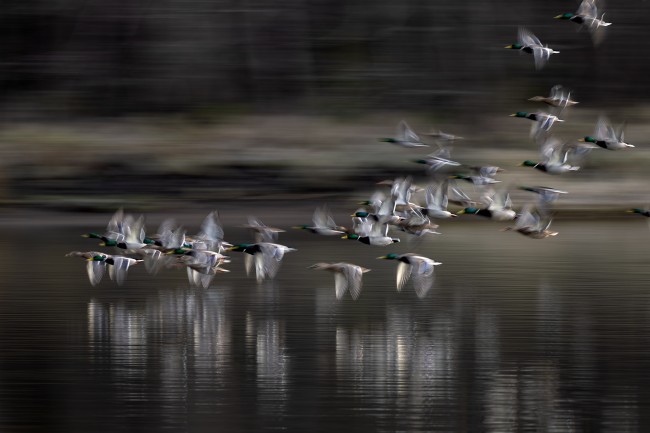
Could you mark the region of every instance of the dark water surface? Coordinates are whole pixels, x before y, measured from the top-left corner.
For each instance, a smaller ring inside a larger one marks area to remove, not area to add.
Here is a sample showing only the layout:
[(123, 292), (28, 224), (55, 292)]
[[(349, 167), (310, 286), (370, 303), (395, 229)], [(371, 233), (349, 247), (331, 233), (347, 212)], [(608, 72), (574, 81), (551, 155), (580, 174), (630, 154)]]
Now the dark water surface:
[[(560, 236), (537, 241), (499, 231), (500, 225), (482, 221), (444, 224), (441, 235), (419, 243), (404, 242), (388, 249), (295, 231), (283, 234), (280, 241), (299, 250), (287, 255), (276, 280), (259, 285), (245, 275), (242, 255), (232, 253), (231, 273), (219, 276), (208, 289), (190, 289), (184, 272), (167, 270), (152, 278), (141, 268), (133, 268), (123, 288), (107, 279), (95, 288), (89, 285), (82, 260), (63, 257), (70, 250), (94, 250), (95, 242), (78, 236), (91, 228), (2, 227), (0, 268), (4, 283), (0, 286), (0, 431), (90, 432), (155, 431), (230, 432), (291, 431), (584, 432), (641, 432), (650, 430), (650, 260), (648, 227), (639, 219), (624, 222), (560, 222), (554, 225)], [(440, 261), (435, 288), (423, 299), (418, 299), (410, 286), (402, 293), (395, 292), (396, 263), (374, 258), (389, 252), (417, 252)], [(370, 268), (359, 300), (335, 300), (333, 274), (307, 269), (314, 262), (345, 260)], [(235, 243), (249, 240), (246, 232), (226, 227), (227, 240)]]

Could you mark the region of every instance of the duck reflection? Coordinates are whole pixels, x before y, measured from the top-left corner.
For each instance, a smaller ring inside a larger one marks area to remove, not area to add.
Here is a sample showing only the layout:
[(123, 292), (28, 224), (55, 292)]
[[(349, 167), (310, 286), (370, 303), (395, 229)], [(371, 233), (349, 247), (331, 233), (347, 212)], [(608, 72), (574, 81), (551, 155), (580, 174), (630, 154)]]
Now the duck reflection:
[(152, 375), (159, 375), (162, 398), (175, 404), (185, 401), (188, 397), (188, 393), (202, 384), (223, 385), (231, 370), (232, 326), (226, 309), (227, 300), (223, 293), (228, 290), (210, 291), (180, 289), (160, 291), (157, 296), (147, 299), (145, 303), (133, 305), (123, 300), (116, 302), (102, 302), (92, 298), (87, 306), (88, 338), (96, 362), (108, 364), (109, 370), (120, 376), (120, 392), (124, 392), (126, 398), (139, 398), (138, 393), (142, 392)]
[(272, 416), (276, 419), (285, 413), (290, 385), (289, 377), (290, 367), (290, 358), (287, 352), (287, 346), (285, 334), (285, 323), (279, 320), (271, 319), (256, 320), (251, 313), (247, 311), (246, 320), (246, 334), (247, 352), (254, 353), (256, 382), (259, 394), (258, 399), (258, 410), (263, 414)]
[[(346, 393), (352, 392), (359, 397), (391, 405), (391, 409), (404, 410), (404, 423), (409, 422), (409, 428), (424, 429), (431, 420), (421, 414), (436, 414), (436, 425), (445, 426), (445, 420), (440, 419), (439, 414), (452, 409), (457, 398), (453, 384), (457, 359), (456, 335), (450, 316), (443, 314), (435, 318), (420, 318), (408, 306), (388, 306), (386, 313), (386, 322), (371, 325), (359, 323), (352, 327), (338, 326), (335, 331), (336, 345), (336, 370), (339, 383), (348, 385), (339, 387), (339, 392)], [(447, 427), (453, 431), (455, 421), (449, 418)], [(409, 416), (409, 408), (418, 407), (417, 411)], [(374, 414), (380, 418), (392, 411)]]

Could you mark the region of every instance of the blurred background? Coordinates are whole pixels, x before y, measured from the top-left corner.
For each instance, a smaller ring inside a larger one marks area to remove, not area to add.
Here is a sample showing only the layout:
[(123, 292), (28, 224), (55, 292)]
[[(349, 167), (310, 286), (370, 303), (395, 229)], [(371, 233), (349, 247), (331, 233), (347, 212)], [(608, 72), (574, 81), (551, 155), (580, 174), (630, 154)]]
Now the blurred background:
[[(588, 33), (572, 22), (552, 19), (560, 13), (575, 12), (580, 2), (553, 0), (543, 2), (497, 1), (346, 0), (226, 0), (35, 0), (28, 2), (8, 0), (0, 11), (0, 102), (0, 203), (80, 210), (104, 210), (122, 206), (158, 209), (176, 201), (182, 205), (240, 199), (330, 199), (374, 190), (374, 182), (399, 175), (426, 176), (422, 166), (412, 162), (431, 150), (405, 150), (376, 139), (393, 136), (398, 122), (404, 118), (417, 133), (437, 129), (467, 137), (456, 145), (451, 156), (463, 163), (499, 165), (508, 171), (501, 178), (509, 185), (534, 183), (564, 188), (572, 193), (563, 200), (565, 206), (612, 207), (650, 202), (647, 173), (650, 159), (646, 146), (650, 63), (649, 1), (597, 2), (607, 21), (612, 22), (602, 43), (595, 47)], [(567, 121), (554, 127), (554, 134), (567, 141), (592, 133), (599, 114), (607, 115), (616, 126), (626, 122), (626, 141), (638, 146), (628, 152), (593, 152), (587, 167), (569, 178), (552, 177), (516, 165), (524, 159), (538, 159), (540, 149), (529, 137), (529, 121), (508, 117), (510, 113), (546, 109), (526, 99), (545, 94), (557, 83), (569, 88), (580, 105), (562, 116)], [(535, 71), (532, 56), (502, 48), (516, 41), (518, 26), (524, 26), (561, 54), (554, 55), (544, 69)]]

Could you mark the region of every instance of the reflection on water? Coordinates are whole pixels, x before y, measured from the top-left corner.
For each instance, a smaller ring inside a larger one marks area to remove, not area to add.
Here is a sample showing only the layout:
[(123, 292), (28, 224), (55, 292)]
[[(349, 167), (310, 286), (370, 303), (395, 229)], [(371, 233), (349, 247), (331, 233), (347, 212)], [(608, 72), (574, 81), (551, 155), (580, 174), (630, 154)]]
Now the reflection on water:
[[(303, 253), (286, 262), (277, 281), (258, 284), (233, 263), (232, 271), (206, 289), (189, 288), (183, 275), (170, 273), (156, 278), (134, 272), (124, 289), (106, 285), (90, 288), (78, 262), (63, 262), (27, 277), (29, 284), (19, 284), (12, 260), (1, 265), (12, 283), (2, 287), (0, 309), (0, 424), (5, 432), (32, 425), (51, 431), (87, 431), (101, 419), (99, 431), (130, 431), (134, 429), (210, 431), (261, 431), (283, 429), (294, 431), (546, 431), (646, 431), (650, 398), (647, 368), (650, 363), (650, 313), (647, 260), (628, 247), (638, 242), (636, 230), (617, 225), (618, 235), (606, 243), (616, 254), (609, 262), (598, 261), (603, 242), (588, 236), (595, 228), (568, 225), (557, 239), (542, 243), (489, 231), (495, 226), (465, 226), (452, 236), (417, 246), (421, 252), (443, 260), (436, 288), (422, 300), (409, 291), (395, 292), (393, 267), (372, 262), (377, 250), (358, 244), (343, 253), (333, 244), (295, 235), (289, 242)], [(330, 255), (375, 265), (358, 300), (336, 301), (332, 282), (306, 269), (315, 255)], [(465, 254), (470, 245), (476, 256)], [(72, 231), (61, 238), (74, 239)], [(48, 272), (50, 279), (38, 278)]]

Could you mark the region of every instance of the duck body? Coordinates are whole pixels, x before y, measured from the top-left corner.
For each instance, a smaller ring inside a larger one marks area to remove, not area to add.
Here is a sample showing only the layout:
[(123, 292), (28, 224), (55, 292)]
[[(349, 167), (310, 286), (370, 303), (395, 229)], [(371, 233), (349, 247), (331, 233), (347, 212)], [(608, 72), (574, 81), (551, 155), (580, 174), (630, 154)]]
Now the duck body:
[(398, 264), (396, 284), (397, 291), (401, 291), (409, 280), (412, 280), (416, 294), (419, 298), (423, 298), (433, 286), (434, 278), (434, 267), (443, 264), (434, 260), (414, 253), (398, 254), (391, 253), (384, 256), (378, 257), (378, 259), (394, 260), (399, 262)]
[(536, 69), (542, 69), (549, 59), (551, 55), (559, 53), (560, 52), (546, 46), (542, 45), (541, 41), (533, 34), (521, 26), (518, 31), (518, 42), (507, 46), (505, 48), (518, 50), (533, 55)]
[(324, 270), (335, 273), (335, 291), (337, 300), (341, 300), (348, 290), (353, 300), (356, 300), (360, 295), (362, 287), (362, 280), (363, 274), (370, 271), (369, 269), (349, 263), (341, 262), (337, 263), (317, 263), (309, 267), (318, 270)]
[(597, 122), (595, 130), (593, 135), (582, 137), (579, 141), (593, 144), (599, 147), (609, 150), (618, 150), (634, 148), (635, 146), (625, 142), (624, 139), (624, 125), (617, 132), (609, 122), (606, 117), (600, 116)]
[(245, 267), (248, 275), (252, 272), (253, 266), (255, 269), (256, 277), (259, 283), (265, 279), (271, 279), (275, 277), (279, 269), (280, 265), (285, 253), (295, 251), (296, 249), (270, 242), (260, 242), (251, 244), (237, 244), (230, 247), (226, 250), (231, 251), (243, 252), (247, 254), (245, 257)]
[(401, 147), (408, 148), (424, 147), (428, 147), (428, 145), (422, 142), (418, 136), (408, 125), (403, 119), (398, 125), (397, 132), (396, 136), (392, 138), (382, 138), (378, 141), (386, 142), (397, 145)]

